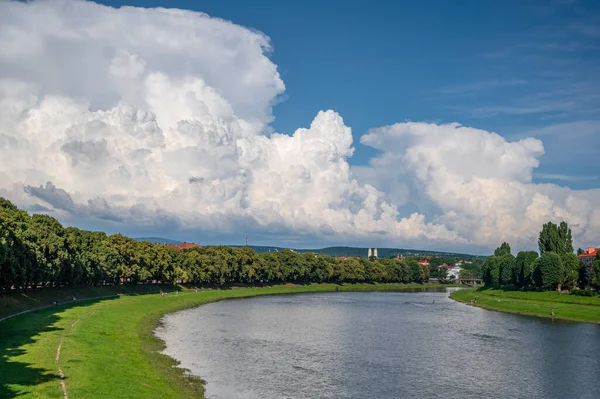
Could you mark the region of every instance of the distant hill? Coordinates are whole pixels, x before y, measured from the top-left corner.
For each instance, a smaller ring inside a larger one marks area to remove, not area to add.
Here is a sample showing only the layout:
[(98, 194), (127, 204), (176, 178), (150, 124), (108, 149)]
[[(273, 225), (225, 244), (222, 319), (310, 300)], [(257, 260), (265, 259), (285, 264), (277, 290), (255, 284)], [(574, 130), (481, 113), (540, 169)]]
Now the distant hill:
[[(378, 248), (378, 258), (390, 258), (398, 256), (436, 256), (454, 258), (469, 259), (484, 258), (484, 257), (468, 254), (449, 252), (431, 251), (427, 250), (413, 249), (389, 248)], [(324, 254), (332, 256), (354, 256), (367, 257), (368, 252), (368, 248), (344, 247), (327, 247), (327, 248), (307, 250), (300, 250), (300, 252), (311, 252)]]
[(134, 238), (135, 240), (140, 241), (146, 241), (154, 243), (169, 244), (180, 244), (184, 242), (158, 237), (141, 237), (139, 238)]
[[(329, 247), (318, 249), (299, 249), (271, 246), (248, 246), (259, 254), (269, 252), (273, 252), (282, 251), (286, 249), (291, 249), (296, 252), (301, 253), (312, 252), (310, 253), (322, 254), (336, 257), (338, 256), (367, 257), (368, 248), (352, 247)], [(407, 257), (408, 256), (434, 256), (454, 258), (458, 258), (467, 260), (480, 259), (485, 259), (485, 256), (481, 256), (459, 253), (434, 251), (414, 249), (386, 248), (378, 248), (378, 258), (389, 258), (399, 256)], [(140, 237), (142, 238), (134, 238), (139, 241), (147, 241), (155, 243), (170, 244), (180, 244), (184, 242), (158, 237)], [(244, 247), (241, 245), (229, 245), (232, 247)]]
[[(460, 253), (435, 251), (412, 249), (386, 248), (378, 248), (378, 258), (389, 258), (399, 256), (436, 256), (454, 258), (458, 258), (467, 260), (478, 259), (484, 259), (484, 256), (480, 256)], [(300, 253), (310, 252), (332, 256), (345, 256), (362, 257), (366, 258), (368, 253), (368, 248), (350, 247), (328, 247), (319, 249), (298, 249), (288, 248)], [(258, 253), (280, 251), (287, 249), (282, 247), (260, 246), (248, 246)]]

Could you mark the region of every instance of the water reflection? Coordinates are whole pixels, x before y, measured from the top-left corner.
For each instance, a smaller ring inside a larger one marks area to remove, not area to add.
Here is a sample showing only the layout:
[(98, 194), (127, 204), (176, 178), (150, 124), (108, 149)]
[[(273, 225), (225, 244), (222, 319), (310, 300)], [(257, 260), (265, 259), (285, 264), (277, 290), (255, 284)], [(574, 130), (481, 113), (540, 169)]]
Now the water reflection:
[(182, 365), (207, 380), (207, 398), (397, 398), (402, 397), (443, 398), (490, 397), (540, 398), (600, 398), (600, 360), (600, 326), (586, 324), (560, 323), (487, 311), (454, 302), (443, 292), (416, 293), (331, 293), (260, 297), (249, 299), (224, 301), (169, 315), (158, 333), (167, 343), (167, 353), (181, 361)]

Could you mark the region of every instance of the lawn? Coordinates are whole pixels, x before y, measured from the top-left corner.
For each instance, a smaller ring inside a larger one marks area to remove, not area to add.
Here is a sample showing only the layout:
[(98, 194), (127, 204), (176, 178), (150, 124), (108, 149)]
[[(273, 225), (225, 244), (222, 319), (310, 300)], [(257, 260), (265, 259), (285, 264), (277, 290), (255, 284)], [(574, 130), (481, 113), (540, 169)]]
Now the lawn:
[[(254, 288), (183, 290), (177, 293), (172, 292), (163, 297), (157, 294), (118, 296), (106, 299), (72, 302), (16, 316), (0, 322), (0, 398), (26, 397), (31, 398), (62, 398), (68, 396), (74, 398), (172, 398), (201, 397), (203, 392), (202, 380), (185, 376), (185, 371), (175, 367), (176, 361), (160, 353), (164, 343), (152, 334), (159, 318), (166, 313), (222, 299), (286, 293), (340, 291), (397, 291), (426, 286), (417, 284), (345, 285), (319, 285)], [(30, 295), (38, 299), (23, 299), (28, 305), (13, 298), (0, 297), (0, 305), (10, 303), (14, 312), (35, 305), (44, 305), (58, 294), (58, 290), (52, 294), (40, 291)], [(105, 289), (78, 293), (80, 299), (108, 294)], [(72, 291), (66, 298), (72, 298)]]
[[(505, 291), (497, 289), (482, 289), (476, 290), (468, 289), (455, 292), (450, 295), (452, 299), (486, 309), (518, 314), (594, 323), (600, 323), (600, 297), (583, 297), (572, 295), (567, 293), (549, 292)], [(472, 304), (472, 300), (477, 301)]]

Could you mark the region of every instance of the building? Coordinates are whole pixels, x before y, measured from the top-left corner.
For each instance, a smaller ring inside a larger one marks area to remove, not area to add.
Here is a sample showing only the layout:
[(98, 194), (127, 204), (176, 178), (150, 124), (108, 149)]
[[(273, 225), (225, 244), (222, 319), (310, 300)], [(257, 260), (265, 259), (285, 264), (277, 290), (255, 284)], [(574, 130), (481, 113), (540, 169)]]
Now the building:
[(471, 261), (461, 260), (457, 262), (456, 262), (454, 266), (458, 266), (457, 267), (467, 264), (472, 264), (472, 262)]
[(373, 256), (376, 258), (378, 258), (378, 249), (376, 248), (374, 248)]
[(593, 248), (586, 248), (585, 252), (582, 254), (578, 256), (579, 260), (586, 266), (592, 266), (595, 259), (597, 255), (600, 250), (600, 248), (595, 248), (591, 247)]
[(425, 260), (417, 260), (417, 263), (422, 266), (426, 266), (429, 267), (430, 265), (429, 261)]
[(174, 248), (180, 250), (184, 250), (194, 248), (201, 248), (200, 244), (190, 243), (185, 242), (181, 244), (166, 244), (166, 246)]
[(462, 269), (460, 266), (456, 266), (448, 269), (448, 271), (447, 278), (452, 279), (456, 279), (460, 278), (460, 273)]
[(370, 248), (368, 248), (368, 256), (366, 257), (371, 258), (372, 256), (372, 249)]

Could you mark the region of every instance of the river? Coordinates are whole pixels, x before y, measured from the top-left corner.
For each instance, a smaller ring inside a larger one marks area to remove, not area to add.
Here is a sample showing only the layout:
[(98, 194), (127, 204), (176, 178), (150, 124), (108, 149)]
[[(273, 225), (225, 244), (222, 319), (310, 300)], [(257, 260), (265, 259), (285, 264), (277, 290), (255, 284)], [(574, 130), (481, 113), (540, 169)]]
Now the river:
[(180, 361), (181, 365), (207, 381), (207, 399), (357, 398), (600, 398), (600, 325), (563, 322), (500, 313), (467, 306), (449, 299), (447, 292), (420, 292), (416, 293), (314, 293), (259, 297), (218, 302), (165, 316), (156, 332), (168, 344), (165, 353)]

